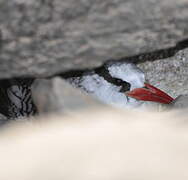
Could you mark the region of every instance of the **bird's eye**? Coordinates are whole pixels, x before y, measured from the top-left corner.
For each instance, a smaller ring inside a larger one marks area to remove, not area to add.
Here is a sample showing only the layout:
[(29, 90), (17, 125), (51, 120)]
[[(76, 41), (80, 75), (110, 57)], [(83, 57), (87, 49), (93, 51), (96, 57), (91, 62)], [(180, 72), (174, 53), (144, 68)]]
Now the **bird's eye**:
[(115, 81), (120, 84), (121, 82), (122, 84), (122, 80), (118, 79)]
[(113, 79), (115, 84), (117, 85), (121, 85), (125, 82), (123, 80), (116, 78)]

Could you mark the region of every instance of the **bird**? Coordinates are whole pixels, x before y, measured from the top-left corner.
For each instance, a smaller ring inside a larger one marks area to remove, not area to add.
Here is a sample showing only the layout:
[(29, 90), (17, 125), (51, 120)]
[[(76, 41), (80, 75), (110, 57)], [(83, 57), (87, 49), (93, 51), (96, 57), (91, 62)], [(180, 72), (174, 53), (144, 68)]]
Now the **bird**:
[(31, 78), (14, 78), (10, 79), (0, 80), (0, 102), (1, 100), (0, 107), (0, 113), (2, 114), (9, 119), (13, 119), (23, 117), (30, 116), (36, 114), (37, 111), (35, 106), (32, 100), (31, 93), (31, 85), (33, 81), (33, 79)]
[[(130, 62), (126, 61), (115, 61), (111, 60), (106, 62), (103, 66), (93, 69), (87, 70), (80, 74), (75, 73), (68, 75), (60, 75), (76, 88), (80, 88), (84, 91), (100, 100), (105, 103), (113, 106), (122, 108), (129, 107), (139, 107), (146, 102), (150, 101), (159, 103), (168, 104), (175, 100), (174, 99), (159, 89), (147, 83), (144, 72), (140, 69), (134, 64)], [(7, 117), (9, 119), (13, 119), (27, 116), (31, 116), (37, 114), (37, 109), (33, 101), (31, 93), (31, 87), (33, 82), (35, 78), (14, 78), (10, 79), (0, 80), (0, 113)]]
[(92, 70), (88, 70), (84, 72), (78, 76), (77, 75), (70, 77), (66, 77), (67, 81), (73, 85), (74, 87), (79, 88), (103, 102), (110, 105), (117, 107), (124, 108), (129, 107), (133, 108), (138, 107), (144, 103), (150, 101), (158, 103), (167, 104), (171, 103), (174, 99), (167, 94), (161, 90), (153, 86), (147, 82), (144, 72), (140, 69), (134, 64), (128, 61), (119, 61), (109, 60), (102, 66), (98, 68)]

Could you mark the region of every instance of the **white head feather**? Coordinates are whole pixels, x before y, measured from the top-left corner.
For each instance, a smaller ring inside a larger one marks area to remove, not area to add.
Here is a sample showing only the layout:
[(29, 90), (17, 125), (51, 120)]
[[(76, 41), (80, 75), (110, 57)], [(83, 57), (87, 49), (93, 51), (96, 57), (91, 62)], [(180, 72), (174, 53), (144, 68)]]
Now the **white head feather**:
[(107, 69), (108, 67), (109, 72), (112, 77), (118, 78), (131, 84), (131, 88), (130, 90), (137, 88), (143, 87), (145, 82), (145, 76), (143, 72), (137, 67), (133, 64), (129, 63), (119, 63), (119, 62), (108, 66)]
[[(80, 78), (76, 79), (75, 78), (71, 79), (70, 78), (70, 82), (78, 87), (80, 87), (87, 92), (95, 97), (108, 104), (110, 104), (114, 106), (126, 108), (124, 107), (136, 107), (143, 103), (125, 95), (125, 93), (120, 92), (121, 86), (117, 86), (113, 84), (112, 84), (96, 73), (93, 72), (89, 72)], [(144, 86), (145, 78), (144, 73), (138, 68), (133, 64), (129, 63), (119, 62), (113, 62), (113, 64), (110, 63), (104, 66), (108, 69), (109, 73), (112, 77), (120, 79), (127, 82), (131, 84), (131, 90), (135, 88), (143, 87)]]

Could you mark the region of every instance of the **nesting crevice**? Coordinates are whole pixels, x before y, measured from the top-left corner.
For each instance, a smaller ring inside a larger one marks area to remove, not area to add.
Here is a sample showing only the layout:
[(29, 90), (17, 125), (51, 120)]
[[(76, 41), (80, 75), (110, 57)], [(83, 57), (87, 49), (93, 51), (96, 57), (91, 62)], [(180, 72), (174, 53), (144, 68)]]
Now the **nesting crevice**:
[[(174, 66), (176, 60), (178, 63), (185, 62), (183, 63), (185, 64), (180, 67), (175, 67), (174, 70), (176, 72), (176, 76), (181, 76), (181, 74), (178, 75), (175, 68), (179, 69), (183, 68), (186, 70), (181, 70), (181, 72), (187, 72), (186, 69), (188, 66), (186, 66), (186, 61), (188, 61), (188, 49), (186, 48), (188, 45), (188, 41), (187, 39), (185, 40), (180, 42), (175, 46), (171, 48), (163, 49), (152, 52), (150, 52), (133, 56), (129, 57), (123, 57), (117, 60), (113, 60), (113, 59), (106, 61), (107, 62), (111, 61), (111, 63), (116, 62), (120, 62), (124, 61), (133, 63), (138, 64), (142, 64), (141, 68), (142, 70), (143, 67), (145, 74), (151, 73), (152, 79), (150, 76), (150, 80), (156, 79), (156, 82), (163, 82), (168, 84), (167, 80), (162, 81), (158, 80), (159, 76), (158, 74), (153, 73), (156, 68), (152, 69), (144, 69), (144, 66), (145, 67), (149, 66), (146, 64), (150, 63), (149, 67), (153, 67), (152, 66), (153, 63), (155, 67), (155, 61), (159, 61), (159, 59), (161, 63), (166, 62), (171, 63), (173, 64), (168, 66)], [(27, 92), (31, 93), (31, 86), (34, 80), (39, 78), (36, 76), (23, 76), (25, 77), (20, 76), (20, 77), (13, 78), (9, 78), (0, 80), (0, 100), (1, 98), (0, 113), (3, 115), (8, 118), (17, 118), (17, 116), (13, 115), (8, 115), (9, 113), (7, 106), (10, 106), (10, 102), (4, 97), (7, 96), (6, 91), (10, 86), (15, 85), (25, 86), (28, 87), (29, 91)], [(45, 75), (47, 76), (43, 78), (45, 79), (49, 79), (49, 81), (55, 77), (59, 76), (63, 79), (66, 79), (72, 77), (78, 77), (91, 70), (98, 73), (102, 73), (104, 77), (108, 80), (108, 82), (115, 81), (109, 77), (107, 72), (103, 72), (102, 70), (105, 65), (105, 62), (102, 66), (91, 69), (73, 70), (65, 72), (59, 73), (55, 73), (52, 75)], [(166, 68), (161, 68), (161, 71), (158, 72), (161, 76), (163, 73), (166, 78), (172, 72), (168, 72)], [(188, 93), (186, 90), (185, 93), (180, 92), (177, 92), (178, 95), (182, 94), (186, 94)], [(187, 84), (186, 81), (186, 77), (184, 80), (182, 77), (182, 83)], [(37, 110), (36, 109), (32, 115), (36, 114)], [(166, 91), (166, 87), (162, 89)], [(169, 89), (172, 90), (174, 89), (173, 87)], [(156, 85), (155, 83), (152, 84)], [(169, 90), (168, 93), (170, 93)], [(117, 82), (118, 84), (118, 79)], [(53, 87), (52, 90), (53, 92)]]

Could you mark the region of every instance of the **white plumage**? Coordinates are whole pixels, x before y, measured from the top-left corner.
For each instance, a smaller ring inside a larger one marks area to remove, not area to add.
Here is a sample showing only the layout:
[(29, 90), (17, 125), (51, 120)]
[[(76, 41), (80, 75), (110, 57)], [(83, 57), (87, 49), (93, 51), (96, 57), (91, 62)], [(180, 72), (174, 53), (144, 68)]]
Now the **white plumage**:
[(123, 62), (121, 63), (117, 62), (119, 63), (112, 64), (108, 66), (107, 64), (107, 68), (111, 76), (117, 78), (121, 79), (126, 82), (130, 83), (131, 87), (130, 91), (131, 90), (137, 88), (143, 87), (145, 82), (145, 76), (143, 72), (135, 65), (131, 63), (127, 63)]
[[(90, 94), (97, 98), (103, 102), (117, 107), (136, 107), (142, 104), (144, 102), (136, 100), (130, 97), (126, 96), (124, 92), (121, 92), (121, 90), (122, 86), (120, 82), (118, 85), (110, 82), (100, 74), (93, 70), (94, 71), (89, 71), (83, 74), (82, 76), (69, 78), (68, 81), (73, 85), (80, 88)], [(126, 90), (128, 91), (137, 88), (143, 87), (144, 85), (145, 80), (145, 76), (143, 72), (133, 64), (125, 62), (110, 62), (105, 64), (103, 68), (105, 72), (109, 73), (110, 77), (109, 78), (120, 80), (122, 80), (122, 81), (130, 84), (130, 88)]]

